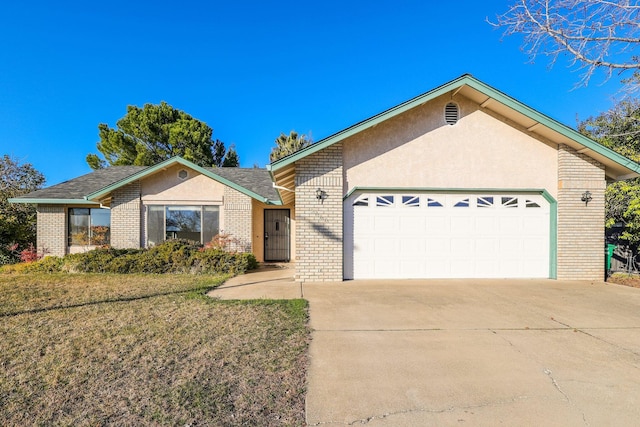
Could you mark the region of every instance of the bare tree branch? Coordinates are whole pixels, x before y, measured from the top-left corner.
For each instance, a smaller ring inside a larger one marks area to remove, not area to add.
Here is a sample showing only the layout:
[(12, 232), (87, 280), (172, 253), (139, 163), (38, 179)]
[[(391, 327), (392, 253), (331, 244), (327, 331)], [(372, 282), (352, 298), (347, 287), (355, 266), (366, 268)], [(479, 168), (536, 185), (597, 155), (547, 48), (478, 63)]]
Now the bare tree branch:
[(637, 73), (640, 69), (640, 59), (632, 53), (640, 43), (640, 0), (622, 0), (618, 1), (600, 0), (515, 0), (514, 4), (503, 14), (496, 16), (495, 21), (487, 20), (492, 26), (504, 29), (504, 36), (521, 34), (524, 38), (521, 50), (528, 54), (532, 63), (539, 54), (550, 57), (550, 66), (554, 65), (561, 54), (570, 54), (572, 65), (583, 71), (579, 85), (586, 85), (596, 70), (604, 70), (607, 80), (615, 70), (619, 73), (633, 69), (635, 78), (625, 81), (631, 85), (638, 84)]

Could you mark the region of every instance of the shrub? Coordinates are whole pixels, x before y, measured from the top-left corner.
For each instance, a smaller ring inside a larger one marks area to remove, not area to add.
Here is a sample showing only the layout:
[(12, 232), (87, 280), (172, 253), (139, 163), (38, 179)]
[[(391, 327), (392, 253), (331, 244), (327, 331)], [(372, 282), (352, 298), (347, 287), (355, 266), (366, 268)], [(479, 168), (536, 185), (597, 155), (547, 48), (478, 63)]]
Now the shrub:
[(105, 273), (109, 272), (109, 265), (115, 258), (132, 253), (139, 253), (141, 249), (125, 249), (103, 248), (99, 248), (90, 251), (68, 255), (64, 257), (63, 271), (72, 272), (82, 272)]
[(38, 252), (34, 245), (30, 242), (29, 246), (21, 251), (19, 257), (21, 262), (25, 262), (28, 263), (32, 262), (37, 261), (42, 258), (42, 255), (38, 254)]
[(0, 251), (0, 266), (10, 265), (13, 264), (17, 262), (17, 258), (12, 254), (2, 251)]
[(16, 268), (10, 269), (3, 268), (2, 272), (14, 272), (19, 271), (49, 273), (60, 271), (78, 273), (116, 273), (120, 274), (135, 273), (153, 273), (157, 274), (168, 273), (215, 274), (240, 274), (257, 267), (258, 264), (253, 254), (230, 252), (219, 249), (207, 249), (198, 243), (182, 240), (171, 240), (148, 249), (124, 249), (102, 248), (96, 249), (82, 253), (72, 254), (62, 258), (50, 256), (38, 261), (27, 264), (17, 264)]
[(20, 261), (18, 247), (20, 246), (16, 243), (12, 243), (4, 246), (0, 246), (0, 266), (5, 265), (14, 264)]
[(35, 273), (50, 273), (61, 272), (64, 263), (64, 259), (59, 257), (53, 256), (48, 256), (40, 260), (26, 264), (25, 265), (25, 271)]

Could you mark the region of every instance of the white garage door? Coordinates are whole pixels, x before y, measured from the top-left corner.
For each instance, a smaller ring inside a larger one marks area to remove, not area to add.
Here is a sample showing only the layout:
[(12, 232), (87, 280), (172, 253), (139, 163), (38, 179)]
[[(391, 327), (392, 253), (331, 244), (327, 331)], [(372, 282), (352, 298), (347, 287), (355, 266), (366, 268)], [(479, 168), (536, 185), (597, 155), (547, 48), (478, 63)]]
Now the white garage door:
[(549, 278), (550, 205), (542, 196), (529, 194), (450, 194), (390, 193), (367, 193), (352, 196), (345, 201), (345, 278)]

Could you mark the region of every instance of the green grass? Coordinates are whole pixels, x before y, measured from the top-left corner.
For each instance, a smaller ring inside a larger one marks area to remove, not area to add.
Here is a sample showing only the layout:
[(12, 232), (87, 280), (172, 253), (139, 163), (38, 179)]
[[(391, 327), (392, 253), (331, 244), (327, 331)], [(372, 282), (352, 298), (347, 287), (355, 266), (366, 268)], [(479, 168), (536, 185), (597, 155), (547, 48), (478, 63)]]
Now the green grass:
[(243, 425), (303, 425), (308, 336), (306, 302), (302, 300), (282, 301), (218, 301), (204, 296), (204, 292), (220, 283), (222, 278), (157, 275), (1, 275), (0, 280), (0, 425)]

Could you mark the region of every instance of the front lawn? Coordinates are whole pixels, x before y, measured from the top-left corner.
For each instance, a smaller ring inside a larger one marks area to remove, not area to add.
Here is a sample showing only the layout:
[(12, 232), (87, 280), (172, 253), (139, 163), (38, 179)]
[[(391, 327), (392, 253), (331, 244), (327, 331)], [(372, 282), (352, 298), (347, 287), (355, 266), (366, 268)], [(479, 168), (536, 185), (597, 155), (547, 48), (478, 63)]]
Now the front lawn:
[(72, 274), (35, 275), (9, 274), (0, 276), (0, 412), (1, 425), (283, 425), (303, 425), (307, 345), (309, 339), (306, 302), (302, 300), (282, 301), (224, 302), (204, 297), (205, 291), (220, 284), (221, 277), (181, 275), (106, 275)]

